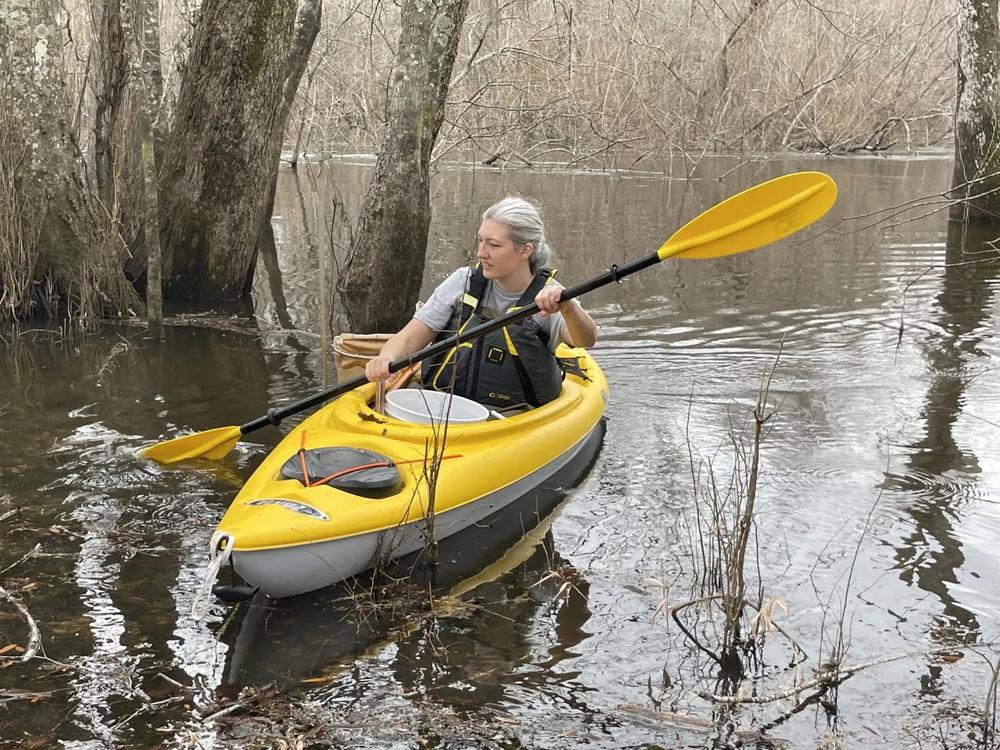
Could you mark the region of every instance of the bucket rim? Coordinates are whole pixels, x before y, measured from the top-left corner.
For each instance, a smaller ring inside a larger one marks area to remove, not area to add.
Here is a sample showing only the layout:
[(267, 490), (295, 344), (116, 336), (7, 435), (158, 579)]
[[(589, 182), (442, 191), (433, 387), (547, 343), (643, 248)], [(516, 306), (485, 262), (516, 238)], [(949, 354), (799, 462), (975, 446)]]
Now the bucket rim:
[(466, 397), (427, 389), (411, 389), (394, 390), (386, 394), (386, 414), (402, 421), (414, 423), (428, 423), (446, 420), (453, 423), (475, 423), (489, 420), (490, 411), (486, 406)]

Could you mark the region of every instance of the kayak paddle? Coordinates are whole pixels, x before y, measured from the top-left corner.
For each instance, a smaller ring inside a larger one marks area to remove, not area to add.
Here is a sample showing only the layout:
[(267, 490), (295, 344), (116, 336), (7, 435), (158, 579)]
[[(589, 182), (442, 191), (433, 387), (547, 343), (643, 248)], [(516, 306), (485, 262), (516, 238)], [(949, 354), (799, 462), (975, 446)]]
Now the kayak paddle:
[[(680, 228), (656, 252), (622, 266), (615, 266), (591, 280), (563, 290), (559, 301), (567, 301), (618, 280), (670, 257), (691, 258), (710, 258), (746, 252), (786, 237), (820, 219), (835, 202), (837, 190), (833, 179), (821, 172), (798, 172), (776, 178), (747, 189), (713, 206)], [(240, 426), (221, 427), (160, 442), (141, 450), (143, 456), (164, 464), (200, 457), (218, 459), (226, 455), (244, 435), (270, 425), (278, 426), (283, 419), (348, 392), (368, 382), (363, 374), (284, 407), (268, 409), (267, 414)], [(392, 373), (539, 312), (538, 306), (533, 304), (501, 316), (392, 362), (388, 370)]]

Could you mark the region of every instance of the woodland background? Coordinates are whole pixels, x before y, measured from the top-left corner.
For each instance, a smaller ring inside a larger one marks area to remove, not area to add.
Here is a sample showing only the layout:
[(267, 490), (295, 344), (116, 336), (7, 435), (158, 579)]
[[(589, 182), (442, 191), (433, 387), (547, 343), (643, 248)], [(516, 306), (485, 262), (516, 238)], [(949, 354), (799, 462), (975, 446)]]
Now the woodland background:
[[(359, 260), (338, 283), (357, 330), (382, 330), (406, 318), (418, 289), (380, 286), (388, 264), (409, 266), (419, 281), (430, 216), (428, 185), (433, 167), (443, 159), (506, 167), (638, 170), (692, 176), (705, 154), (908, 152), (952, 146), (956, 112), (958, 37), (966, 27), (967, 52), (985, 59), (979, 98), (992, 117), (997, 52), (996, 9), (987, 2), (820, 0), (587, 0), (405, 0), (313, 0), (180, 2), (176, 0), (10, 0), (0, 22), (5, 84), (0, 93), (0, 316), (64, 316), (84, 324), (106, 316), (160, 314), (161, 295), (203, 306), (249, 293), (258, 243), (268, 228), (279, 162), (363, 152), (381, 154), (351, 252)], [(368, 299), (402, 301), (381, 319)], [(991, 134), (976, 149), (992, 153)]]

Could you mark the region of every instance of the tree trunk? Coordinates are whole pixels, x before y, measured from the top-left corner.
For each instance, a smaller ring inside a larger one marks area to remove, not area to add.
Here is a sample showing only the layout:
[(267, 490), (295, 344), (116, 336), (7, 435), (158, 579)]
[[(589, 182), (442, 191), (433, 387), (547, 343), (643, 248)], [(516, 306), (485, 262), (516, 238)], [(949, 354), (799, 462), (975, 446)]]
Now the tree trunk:
[(95, 169), (98, 197), (109, 210), (114, 200), (114, 196), (118, 158), (118, 144), (122, 142), (121, 133), (121, 119), (128, 76), (125, 35), (122, 22), (122, 0), (94, 0), (91, 12), (95, 19), (96, 28), (94, 50), (96, 59), (94, 89), (95, 102), (94, 125), (94, 151)]
[(748, 7), (735, 23), (734, 27), (726, 37), (719, 53), (715, 68), (698, 97), (694, 118), (694, 122), (709, 128), (704, 139), (710, 146), (714, 137), (716, 113), (725, 106), (730, 84), (730, 56), (738, 41), (754, 32), (756, 18), (765, 10), (768, 0), (750, 0)]
[(0, 70), (9, 71), (9, 82), (0, 93), (0, 175), (3, 185), (0, 238), (0, 315), (23, 318), (40, 312), (65, 314), (84, 325), (103, 315), (123, 313), (142, 306), (122, 274), (116, 230), (103, 207), (96, 202), (87, 181), (85, 160), (69, 124), (73, 121), (62, 60), (65, 21), (61, 2), (35, 2), (9, 0), (6, 13), (0, 19)]
[(271, 188), (277, 166), (272, 160), (283, 134), (282, 112), (296, 9), (296, 0), (206, 0), (202, 6), (189, 59), (184, 70), (173, 131), (164, 156), (160, 182), (161, 232), (166, 296), (207, 302), (239, 298), (249, 291), (255, 265), (257, 243), (262, 224), (268, 220)]
[[(127, 53), (130, 65), (130, 128), (123, 138), (128, 144), (129, 166), (135, 177), (124, 189), (137, 205), (122, 217), (122, 235), (130, 250), (124, 262), (124, 271), (135, 287), (146, 292), (147, 308), (152, 305), (160, 306), (160, 293), (149, 288), (152, 283), (160, 290), (159, 274), (162, 264), (152, 259), (151, 252), (159, 253), (159, 220), (157, 175), (166, 145), (166, 138), (161, 117), (163, 86), (160, 49), (159, 0), (127, 0), (124, 27)], [(152, 309), (147, 309), (147, 318), (159, 317)], [(155, 232), (157, 247), (153, 247), (151, 232)], [(151, 144), (147, 144), (150, 133), (152, 138)]]
[(443, 119), (446, 96), (468, 0), (404, 0), (401, 9), (401, 32), (387, 104), (388, 135), (379, 152), (373, 179), (364, 201), (347, 271), (338, 286), (352, 330), (359, 332), (398, 330), (412, 315), (422, 279), (430, 219), (429, 169), (431, 153)]
[(154, 86), (159, 77), (158, 0), (91, 0), (96, 32), (92, 42), (91, 53), (95, 62), (89, 78), (94, 93), (93, 132), (95, 177), (97, 196), (111, 228), (104, 238), (108, 253), (116, 252), (126, 277), (140, 290), (146, 281), (146, 227), (150, 219), (149, 202), (157, 199), (146, 185), (144, 146), (145, 130), (157, 108), (158, 98), (151, 103), (147, 91), (152, 80)]
[[(286, 128), (302, 76), (305, 70), (312, 47), (320, 29), (321, 23), (322, 0), (301, 0), (297, 13), (294, 39), (288, 62), (288, 70), (282, 98), (282, 105), (279, 115), (282, 134)], [(268, 201), (267, 215), (269, 220), (273, 212), (273, 207), (282, 142), (280, 138), (275, 141), (272, 154), (273, 173)], [(262, 230), (267, 233), (268, 227), (262, 225)], [(266, 238), (262, 238), (261, 242), (267, 242)]]
[[(162, 338), (162, 266), (160, 240), (159, 201), (156, 176), (155, 137), (157, 115), (162, 87), (162, 78), (158, 48), (158, 18), (151, 0), (138, 0), (135, 16), (136, 23), (130, 28), (127, 43), (129, 57), (132, 61), (133, 87), (135, 94), (136, 124), (140, 143), (142, 184), (141, 196), (144, 209), (141, 226), (145, 249), (147, 322), (154, 333)], [(151, 50), (149, 41), (155, 41), (156, 47)]]
[(955, 163), (953, 181), (953, 197), (961, 200), (951, 207), (951, 219), (985, 222), (1000, 222), (1000, 129), (1000, 31), (997, 0), (957, 0), (958, 34), (957, 87), (955, 129)]
[(146, 277), (146, 295), (147, 319), (150, 326), (157, 334), (161, 334), (162, 319), (162, 263), (159, 236), (159, 215), (157, 186), (155, 176), (154, 141), (153, 128), (147, 112), (143, 112), (143, 134), (142, 153), (144, 184), (143, 194), (146, 207), (145, 235), (146, 241), (146, 251), (148, 267)]

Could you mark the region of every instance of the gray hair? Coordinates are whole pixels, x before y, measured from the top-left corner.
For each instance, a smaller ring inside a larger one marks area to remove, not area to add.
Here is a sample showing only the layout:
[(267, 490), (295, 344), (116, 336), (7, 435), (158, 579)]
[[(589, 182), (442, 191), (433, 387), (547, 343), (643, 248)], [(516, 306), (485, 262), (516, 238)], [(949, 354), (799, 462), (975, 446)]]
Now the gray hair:
[(482, 216), (482, 221), (491, 220), (496, 221), (506, 226), (515, 245), (522, 246), (527, 243), (532, 243), (533, 251), (529, 257), (529, 268), (534, 275), (541, 267), (549, 267), (554, 258), (554, 252), (545, 239), (544, 225), (538, 208), (532, 203), (521, 198), (508, 196), (486, 209)]

